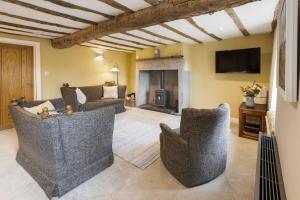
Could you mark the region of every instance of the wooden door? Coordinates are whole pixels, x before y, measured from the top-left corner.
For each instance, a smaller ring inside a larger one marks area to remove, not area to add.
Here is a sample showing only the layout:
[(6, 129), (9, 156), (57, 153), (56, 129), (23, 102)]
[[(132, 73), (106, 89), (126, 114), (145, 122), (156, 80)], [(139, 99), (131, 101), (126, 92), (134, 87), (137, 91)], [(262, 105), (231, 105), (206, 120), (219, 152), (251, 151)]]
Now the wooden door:
[(0, 106), (0, 130), (3, 129), (12, 128), (13, 125), (8, 108), (10, 101), (14, 98), (18, 99), (23, 96), (28, 100), (32, 100), (34, 87), (33, 82), (33, 48), (31, 47), (18, 45), (4, 44), (0, 43)]

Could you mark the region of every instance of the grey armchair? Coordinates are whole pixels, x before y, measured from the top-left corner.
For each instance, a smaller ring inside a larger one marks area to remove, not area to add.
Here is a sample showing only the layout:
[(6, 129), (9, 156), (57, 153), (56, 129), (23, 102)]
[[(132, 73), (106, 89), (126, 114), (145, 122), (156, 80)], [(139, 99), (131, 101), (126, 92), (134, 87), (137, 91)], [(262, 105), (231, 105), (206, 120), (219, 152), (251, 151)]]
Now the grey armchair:
[(160, 137), (161, 157), (163, 163), (170, 173), (180, 182), (187, 187), (191, 187), (203, 184), (212, 180), (224, 172), (226, 167), (227, 155), (227, 139), (229, 131), (230, 119), (230, 110), (228, 104), (223, 104), (215, 109), (193, 109), (191, 108), (183, 109), (180, 127), (180, 130), (172, 130), (167, 125), (163, 124), (160, 125), (162, 130)]
[[(45, 192), (49, 198), (57, 196), (61, 196), (83, 182), (105, 169), (113, 163), (112, 142), (112, 138), (114, 123), (114, 107), (107, 107), (85, 112), (79, 112), (75, 113), (71, 116), (59, 115), (49, 116), (49, 118), (43, 119), (38, 115), (32, 114), (26, 111), (20, 106), (10, 106), (11, 113), (17, 132), (19, 143), (19, 148), (17, 154), (17, 161), (37, 182)], [(57, 110), (64, 107), (64, 103), (63, 99), (51, 100)], [(22, 102), (22, 106), (30, 107), (38, 104), (42, 102)]]

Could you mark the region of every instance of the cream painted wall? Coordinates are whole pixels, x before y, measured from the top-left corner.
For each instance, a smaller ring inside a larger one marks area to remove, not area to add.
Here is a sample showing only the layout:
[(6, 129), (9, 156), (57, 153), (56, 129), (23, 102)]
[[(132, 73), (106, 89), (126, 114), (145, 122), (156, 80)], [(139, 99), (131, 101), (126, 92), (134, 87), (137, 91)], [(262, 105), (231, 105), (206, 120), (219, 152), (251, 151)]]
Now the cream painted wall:
[(99, 50), (92, 48), (77, 46), (65, 49), (56, 49), (52, 48), (50, 40), (7, 34), (0, 33), (0, 37), (10, 38), (40, 42), (41, 48), (41, 60), (42, 82), (42, 95), (43, 99), (56, 98), (61, 96), (60, 91), (61, 84), (66, 82), (71, 85), (78, 86), (92, 85), (104, 83), (106, 81), (116, 80), (116, 75), (109, 71), (116, 62), (119, 66), (120, 71), (119, 74), (119, 84), (127, 84), (128, 80), (128, 75), (127, 75), (131, 62), (131, 54), (113, 51), (104, 51), (104, 61), (95, 60), (96, 54)]
[(297, 103), (291, 103), (285, 102), (281, 95), (278, 93), (277, 102), (275, 130), (276, 136), (279, 152), (282, 171), (287, 199), (290, 200), (300, 200), (300, 192), (299, 188), (300, 182), (300, 156), (299, 158), (300, 151), (300, 147), (299, 143), (300, 139), (300, 128), (299, 124), (300, 120), (300, 101)]
[[(190, 45), (186, 44), (182, 45), (175, 45), (161, 46), (161, 57), (165, 56), (184, 55), (186, 63), (186, 68), (190, 70), (191, 74), (191, 106), (197, 108), (206, 108), (215, 107), (223, 102), (227, 102), (230, 104), (231, 108), (232, 117), (237, 118), (238, 116), (238, 108), (242, 100), (242, 94), (241, 96), (240, 86), (250, 84), (255, 81), (269, 88), (270, 67), (271, 62), (273, 39), (273, 33), (253, 36), (231, 39), (215, 42), (200, 44), (194, 44)], [(261, 47), (261, 74), (215, 74), (215, 51), (236, 49), (243, 48), (252, 48), (255, 47)], [(153, 49), (137, 50), (137, 57), (142, 58), (146, 58), (153, 57)]]

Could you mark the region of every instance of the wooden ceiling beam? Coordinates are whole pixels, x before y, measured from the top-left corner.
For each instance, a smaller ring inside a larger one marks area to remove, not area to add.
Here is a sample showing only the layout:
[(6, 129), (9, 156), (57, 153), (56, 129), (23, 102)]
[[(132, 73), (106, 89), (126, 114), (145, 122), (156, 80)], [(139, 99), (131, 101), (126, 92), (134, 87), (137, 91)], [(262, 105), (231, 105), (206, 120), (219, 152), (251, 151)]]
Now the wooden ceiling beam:
[(132, 43), (138, 45), (140, 45), (148, 47), (155, 47), (155, 45), (152, 45), (144, 43), (138, 42), (133, 40), (125, 39), (113, 36), (109, 35), (111, 36), (107, 36), (107, 37), (114, 38), (115, 39), (124, 41)]
[(164, 1), (162, 0), (143, 0), (146, 2), (154, 6), (157, 5), (158, 5), (162, 2)]
[(190, 17), (190, 18), (185, 19), (192, 25), (200, 31), (217, 40), (217, 41), (221, 41), (223, 39), (219, 37), (211, 33), (210, 33), (207, 31), (202, 27), (197, 24), (194, 19)]
[(20, 36), (24, 36), (38, 38), (47, 39), (51, 39), (54, 37), (45, 37), (47, 36), (43, 37), (40, 35), (38, 35), (34, 34), (36, 35), (31, 35), (19, 33), (6, 32), (2, 30), (0, 30), (0, 33), (8, 34), (13, 35)]
[(229, 8), (224, 10), (226, 11), (226, 13), (231, 17), (233, 21), (244, 36), (249, 36), (250, 34), (242, 23), (238, 16), (234, 10), (235, 9)]
[(70, 15), (45, 8), (37, 6), (37, 5), (30, 4), (22, 1), (16, 0), (1, 0), (3, 1), (11, 3), (17, 5), (32, 9), (33, 10), (34, 10), (45, 13), (58, 17), (61, 17), (69, 19), (75, 21), (87, 24), (96, 25), (97, 23), (93, 21), (88, 20), (80, 18)]
[(4, 25), (9, 26), (20, 28), (31, 30), (43, 31), (46, 32), (60, 34), (64, 35), (69, 34), (69, 33), (58, 31), (51, 30), (47, 29), (40, 28), (29, 26), (18, 24), (8, 22), (0, 21), (0, 24)]
[(21, 30), (10, 28), (4, 27), (0, 27), (0, 29), (2, 29), (12, 31), (17, 31), (23, 33), (27, 33), (36, 35), (45, 36), (50, 38), (54, 38), (56, 36), (50, 35), (49, 35), (41, 33), (36, 33), (31, 31), (27, 31)]
[(152, 40), (144, 37), (138, 36), (127, 32), (123, 32), (121, 33), (132, 37), (133, 37), (144, 40), (149, 42), (159, 44), (164, 45), (167, 43), (158, 42), (160, 41)]
[(152, 32), (145, 29), (137, 29), (140, 31), (148, 34), (161, 39), (172, 41), (176, 43), (180, 43), (181, 42), (172, 38), (168, 37), (155, 33)]
[(203, 43), (202, 41), (198, 40), (198, 39), (184, 33), (166, 24), (160, 24), (161, 26), (177, 34), (182, 36), (183, 37), (187, 38), (194, 41), (195, 42), (199, 43)]
[(101, 39), (94, 39), (101, 42), (109, 43), (110, 44), (122, 46), (135, 49), (143, 49), (143, 48), (130, 45), (124, 44), (119, 43), (105, 40)]
[(258, 1), (256, 0), (222, 0), (224, 1), (216, 0), (169, 0), (163, 2), (156, 6), (152, 6), (132, 13), (126, 14), (122, 14), (113, 19), (100, 22), (96, 25), (90, 26), (84, 29), (63, 37), (52, 39), (52, 46), (56, 48), (66, 48), (76, 44), (83, 43), (93, 39), (119, 32), (124, 32), (136, 29), (144, 28), (150, 26), (163, 23), (169, 21), (179, 19), (183, 19), (199, 15), (204, 14), (215, 12), (231, 7), (239, 6), (251, 2)]
[(95, 10), (90, 9), (85, 7), (79, 6), (65, 1), (57, 0), (44, 0), (50, 2), (57, 5), (73, 9), (75, 9), (83, 11), (92, 13), (100, 15), (105, 17), (109, 19), (113, 19), (114, 17), (114, 16), (106, 14), (106, 13), (99, 12)]
[(110, 5), (110, 6), (120, 10), (126, 13), (131, 13), (134, 11), (125, 6), (119, 3), (114, 0), (97, 0), (104, 3)]
[(4, 15), (10, 17), (23, 20), (26, 21), (32, 22), (40, 24), (53, 26), (61, 28), (71, 29), (76, 30), (82, 30), (79, 28), (73, 27), (59, 24), (55, 23), (48, 22), (35, 19), (25, 17), (11, 14), (10, 13), (0, 12), (0, 15)]
[(104, 47), (117, 49), (121, 50), (130, 51), (134, 51), (134, 50), (122, 48), (121, 47), (117, 47), (113, 46), (100, 44), (92, 42), (86, 42), (93, 45), (102, 46)]
[[(123, 51), (128, 52), (134, 52), (136, 51), (126, 50), (122, 50), (114, 48), (106, 47), (102, 47), (98, 45), (97, 46), (99, 47), (85, 45), (83, 44), (79, 44), (79, 46), (81, 46), (91, 48), (99, 49), (104, 50), (102, 49), (107, 50), (111, 50), (120, 51), (125, 52)], [(93, 45), (95, 45), (94, 43)]]

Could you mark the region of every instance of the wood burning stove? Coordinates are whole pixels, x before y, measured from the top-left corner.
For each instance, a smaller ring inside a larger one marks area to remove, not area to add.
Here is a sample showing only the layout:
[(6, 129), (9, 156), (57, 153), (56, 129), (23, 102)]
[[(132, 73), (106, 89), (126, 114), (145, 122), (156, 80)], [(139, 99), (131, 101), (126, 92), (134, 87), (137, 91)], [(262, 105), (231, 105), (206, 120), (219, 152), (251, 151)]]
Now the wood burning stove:
[(159, 89), (161, 90), (156, 90), (155, 93), (155, 104), (158, 106), (165, 107), (169, 106), (169, 91), (164, 89)]
[(168, 107), (169, 105), (169, 91), (165, 89), (165, 72), (166, 71), (162, 70), (160, 76), (160, 89), (155, 91), (155, 103), (157, 106), (164, 107)]

